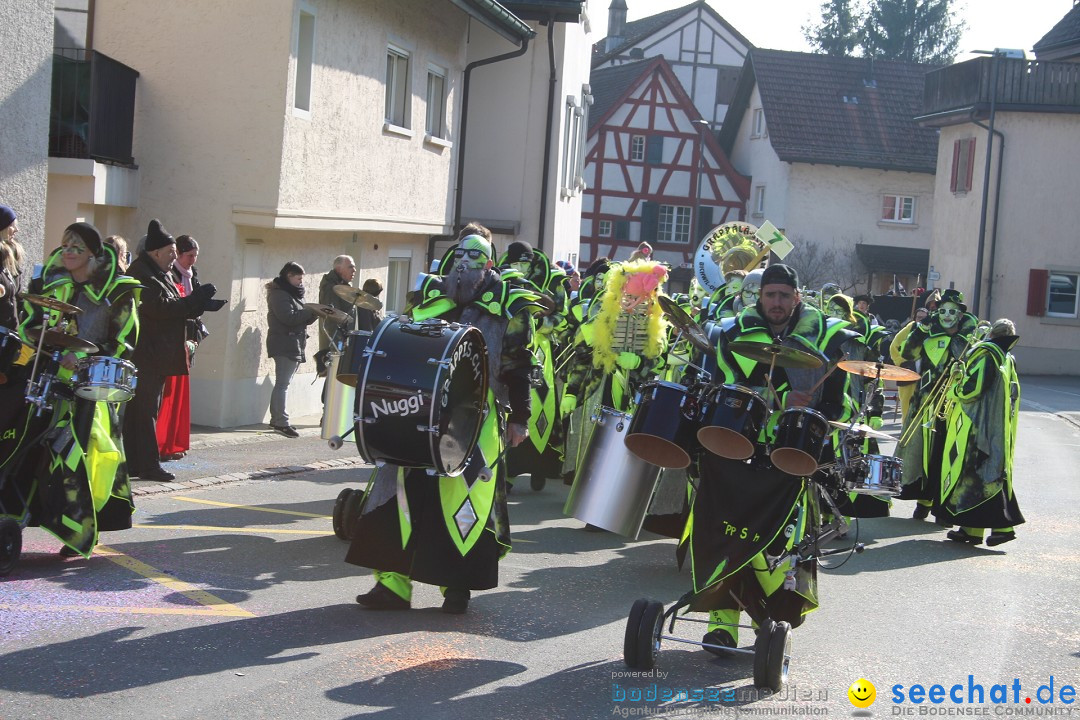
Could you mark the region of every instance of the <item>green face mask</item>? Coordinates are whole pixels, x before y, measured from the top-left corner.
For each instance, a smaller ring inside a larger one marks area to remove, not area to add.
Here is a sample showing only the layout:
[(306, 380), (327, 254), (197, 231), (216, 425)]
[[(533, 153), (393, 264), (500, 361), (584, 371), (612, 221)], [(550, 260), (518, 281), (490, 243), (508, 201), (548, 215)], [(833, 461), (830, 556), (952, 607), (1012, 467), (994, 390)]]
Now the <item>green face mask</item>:
[(829, 317), (837, 319), (846, 320), (846, 310), (835, 303), (828, 303), (826, 313)]
[(523, 276), (527, 277), (529, 273), (531, 265), (531, 260), (523, 260), (516, 262), (510, 263), (510, 268), (518, 272)]
[(463, 238), (454, 252), (454, 259), (458, 262), (464, 262), (469, 269), (482, 268), (486, 266), (493, 254), (492, 246), (486, 239), (477, 235), (470, 235)]
[(743, 285), (743, 280), (740, 278), (733, 278), (732, 280), (728, 281), (725, 287), (726, 294), (729, 296), (734, 296), (741, 293)]

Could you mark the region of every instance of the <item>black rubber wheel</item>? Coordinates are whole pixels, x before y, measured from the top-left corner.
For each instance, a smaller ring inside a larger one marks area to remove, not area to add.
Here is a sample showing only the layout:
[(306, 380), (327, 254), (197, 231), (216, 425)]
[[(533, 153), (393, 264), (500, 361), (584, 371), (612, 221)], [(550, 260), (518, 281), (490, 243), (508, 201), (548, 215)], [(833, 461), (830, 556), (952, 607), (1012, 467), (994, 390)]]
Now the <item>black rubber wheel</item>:
[(637, 669), (637, 638), (641, 617), (649, 601), (646, 599), (638, 599), (633, 603), (628, 618), (624, 638), (624, 646), (623, 650), (624, 662), (626, 666), (633, 669)]
[(362, 503), (364, 497), (364, 493), (358, 490), (353, 490), (344, 503), (343, 514), (343, 524), (345, 535), (347, 540), (352, 541), (355, 537), (357, 521), (359, 516)]
[(659, 649), (664, 617), (664, 606), (659, 602), (649, 600), (642, 613), (637, 636), (637, 668), (644, 670), (650, 670), (655, 667), (656, 659)]
[(546, 483), (546, 478), (541, 475), (534, 474), (530, 475), (530, 486), (532, 490), (538, 492), (544, 490)]
[(344, 520), (344, 511), (345, 505), (349, 497), (354, 491), (350, 488), (345, 488), (340, 492), (335, 501), (333, 509), (332, 520), (332, 525), (334, 533), (338, 538), (344, 540), (348, 539), (345, 531)]
[(777, 622), (772, 631), (769, 643), (768, 664), (766, 682), (766, 686), (776, 693), (780, 692), (787, 681), (791, 652), (791, 625), (785, 621)]
[(754, 678), (754, 686), (760, 688), (768, 687), (768, 667), (771, 638), (775, 625), (774, 620), (766, 619), (759, 626), (754, 646), (753, 666)]
[(6, 576), (13, 570), (21, 555), (22, 539), (22, 527), (13, 519), (8, 517), (0, 518), (0, 577)]

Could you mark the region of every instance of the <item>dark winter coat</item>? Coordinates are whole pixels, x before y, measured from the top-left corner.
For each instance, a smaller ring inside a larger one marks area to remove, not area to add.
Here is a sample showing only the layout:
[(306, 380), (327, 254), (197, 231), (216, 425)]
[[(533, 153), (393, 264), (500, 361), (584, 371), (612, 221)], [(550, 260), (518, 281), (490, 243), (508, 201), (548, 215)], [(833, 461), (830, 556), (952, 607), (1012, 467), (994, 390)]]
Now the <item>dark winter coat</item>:
[(137, 345), (131, 359), (141, 373), (168, 376), (189, 374), (185, 343), (187, 323), (190, 318), (198, 318), (204, 311), (202, 297), (198, 294), (181, 298), (170, 272), (161, 270), (153, 259), (144, 251), (129, 266), (128, 273), (144, 286), (138, 310), (141, 328)]
[(268, 296), (268, 329), (266, 343), (268, 357), (284, 357), (300, 362), (306, 361), (305, 351), (307, 336), (306, 327), (316, 321), (319, 317), (312, 310), (304, 308), (303, 303), (272, 281), (267, 284)]

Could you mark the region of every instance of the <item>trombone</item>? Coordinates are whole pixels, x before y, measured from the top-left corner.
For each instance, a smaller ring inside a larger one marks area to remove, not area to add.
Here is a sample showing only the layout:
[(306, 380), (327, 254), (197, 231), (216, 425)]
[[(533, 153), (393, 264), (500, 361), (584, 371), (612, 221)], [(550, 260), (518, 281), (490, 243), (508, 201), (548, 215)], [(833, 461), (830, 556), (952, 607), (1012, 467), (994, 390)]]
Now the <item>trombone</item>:
[[(949, 396), (949, 391), (953, 382), (952, 377), (955, 369), (965, 370), (967, 362), (976, 347), (988, 337), (991, 325), (988, 321), (980, 321), (969, 337), (964, 349), (959, 356), (950, 360), (938, 377), (918, 408), (911, 416), (911, 421), (901, 434), (897, 445), (905, 445), (911, 440), (916, 428), (926, 428), (934, 432), (934, 424), (937, 420), (946, 418), (953, 402)], [(926, 422), (918, 421), (930, 410), (934, 411)]]

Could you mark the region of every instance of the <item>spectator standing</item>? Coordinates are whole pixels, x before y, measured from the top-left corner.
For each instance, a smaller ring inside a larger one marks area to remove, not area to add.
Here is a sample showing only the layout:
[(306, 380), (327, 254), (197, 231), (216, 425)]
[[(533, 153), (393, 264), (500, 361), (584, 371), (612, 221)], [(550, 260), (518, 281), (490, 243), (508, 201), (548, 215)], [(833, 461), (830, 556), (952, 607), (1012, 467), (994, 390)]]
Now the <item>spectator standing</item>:
[(134, 398), (129, 402), (124, 420), (124, 440), (130, 475), (146, 480), (168, 481), (176, 477), (161, 467), (157, 441), (157, 423), (161, 397), (165, 379), (171, 375), (185, 375), (189, 372), (185, 339), (187, 320), (200, 317), (204, 311), (217, 311), (224, 305), (224, 301), (212, 300), (216, 290), (213, 284), (202, 285), (188, 297), (181, 297), (170, 271), (177, 254), (175, 240), (164, 228), (158, 219), (150, 220), (142, 250), (129, 268), (129, 274), (144, 286), (139, 311), (142, 328), (132, 359), (138, 371), (138, 381)]
[[(185, 456), (190, 446), (190, 405), (189, 374), (167, 376), (164, 383), (157, 427), (157, 438), (160, 462), (176, 460)], [(195, 265), (199, 250), (198, 244), (189, 234), (176, 237), (177, 257), (170, 271), (171, 278), (182, 298), (190, 296), (198, 283)], [(186, 367), (190, 371), (196, 346), (202, 338), (198, 335), (204, 327), (198, 318), (188, 318), (185, 324), (185, 337)]]
[[(321, 278), (319, 292), (319, 303), (333, 307), (349, 315), (354, 307), (350, 302), (338, 296), (333, 289), (337, 286), (350, 286), (356, 273), (356, 266), (352, 257), (347, 255), (340, 255), (333, 261), (333, 268)], [(320, 324), (320, 330), (318, 346), (320, 351), (328, 349), (331, 338), (338, 329), (338, 324), (330, 319), (321, 319)], [(324, 369), (319, 367), (320, 372)]]
[(126, 274), (131, 261), (131, 256), (126, 239), (118, 235), (112, 235), (105, 239), (104, 244), (113, 248), (116, 256), (116, 265), (120, 273)]
[(21, 288), (22, 272), (25, 253), (16, 236), (19, 230), (17, 217), (13, 209), (6, 205), (0, 205), (0, 325), (12, 331), (18, 326), (18, 303), (17, 294)]
[(267, 354), (275, 362), (275, 381), (270, 403), (270, 428), (285, 437), (294, 438), (300, 436), (289, 422), (287, 410), (287, 396), (289, 385), (300, 364), (306, 360), (305, 353), (307, 335), (306, 328), (319, 318), (314, 311), (304, 307), (303, 300), (305, 292), (303, 287), (304, 269), (297, 263), (290, 261), (283, 266), (278, 276), (267, 284), (268, 296)]

